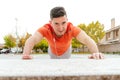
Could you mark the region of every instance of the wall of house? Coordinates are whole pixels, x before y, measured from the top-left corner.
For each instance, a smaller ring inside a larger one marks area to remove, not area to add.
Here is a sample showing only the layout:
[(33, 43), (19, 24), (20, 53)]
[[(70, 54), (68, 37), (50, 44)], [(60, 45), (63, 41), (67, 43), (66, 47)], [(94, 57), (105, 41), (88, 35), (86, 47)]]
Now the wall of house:
[(104, 45), (98, 45), (99, 51), (102, 52), (106, 52), (104, 53), (110, 52), (111, 53), (116, 52), (120, 52), (120, 42), (116, 43), (115, 43)]
[[(114, 43), (102, 45), (98, 45), (99, 51), (105, 53), (109, 53), (120, 52), (120, 42), (116, 42), (118, 43)], [(81, 53), (82, 52), (89, 52), (88, 48), (86, 46), (83, 51), (83, 48), (81, 48), (79, 49)]]

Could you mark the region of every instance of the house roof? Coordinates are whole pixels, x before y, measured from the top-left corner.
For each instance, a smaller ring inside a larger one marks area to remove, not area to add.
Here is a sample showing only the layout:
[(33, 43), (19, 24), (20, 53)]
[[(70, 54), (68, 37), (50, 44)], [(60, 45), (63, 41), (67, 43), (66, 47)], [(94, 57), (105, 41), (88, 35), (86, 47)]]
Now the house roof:
[(106, 31), (107, 32), (105, 33), (110, 32), (114, 30), (120, 29), (120, 25), (117, 26), (112, 28)]

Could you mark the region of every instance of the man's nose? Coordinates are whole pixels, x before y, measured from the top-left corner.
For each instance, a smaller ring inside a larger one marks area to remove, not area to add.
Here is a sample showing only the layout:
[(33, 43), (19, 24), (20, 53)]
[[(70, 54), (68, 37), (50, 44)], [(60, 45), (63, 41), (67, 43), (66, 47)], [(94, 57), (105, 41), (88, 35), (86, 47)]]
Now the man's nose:
[(63, 26), (61, 24), (59, 27), (59, 31), (62, 31), (63, 30)]

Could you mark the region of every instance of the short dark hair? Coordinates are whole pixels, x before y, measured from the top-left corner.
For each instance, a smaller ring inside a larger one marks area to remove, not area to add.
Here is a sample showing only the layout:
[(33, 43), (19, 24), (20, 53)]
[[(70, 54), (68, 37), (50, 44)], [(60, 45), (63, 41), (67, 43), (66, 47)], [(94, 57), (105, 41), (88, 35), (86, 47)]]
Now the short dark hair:
[(64, 8), (65, 7), (53, 7), (55, 8), (51, 9), (50, 13), (50, 17), (51, 19), (59, 17), (66, 15), (67, 16), (66, 12)]

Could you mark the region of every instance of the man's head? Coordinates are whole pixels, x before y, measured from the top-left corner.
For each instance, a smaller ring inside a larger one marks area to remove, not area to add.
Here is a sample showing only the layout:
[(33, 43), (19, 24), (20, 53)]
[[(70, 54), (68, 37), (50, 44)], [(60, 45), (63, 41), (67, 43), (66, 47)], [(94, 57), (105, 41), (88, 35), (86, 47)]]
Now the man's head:
[(53, 18), (63, 17), (61, 16), (66, 16), (66, 12), (64, 8), (65, 7), (53, 7), (55, 8), (51, 9), (50, 14), (51, 21)]
[(67, 21), (68, 21), (66, 12), (64, 8), (62, 7), (53, 7), (55, 8), (51, 9), (50, 14), (50, 20), (51, 18), (50, 23), (53, 28), (56, 35), (60, 37), (60, 36), (64, 35), (65, 31), (66, 33), (67, 25)]

